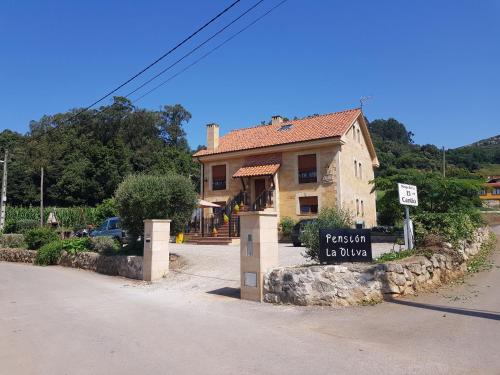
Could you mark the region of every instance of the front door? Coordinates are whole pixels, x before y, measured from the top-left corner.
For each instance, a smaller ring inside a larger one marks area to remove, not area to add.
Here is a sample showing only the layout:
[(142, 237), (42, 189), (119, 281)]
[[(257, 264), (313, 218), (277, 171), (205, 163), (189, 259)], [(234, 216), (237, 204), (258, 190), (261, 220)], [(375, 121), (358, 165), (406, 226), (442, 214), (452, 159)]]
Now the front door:
[(265, 192), (265, 179), (256, 179), (254, 180), (254, 184), (255, 200), (264, 190)]

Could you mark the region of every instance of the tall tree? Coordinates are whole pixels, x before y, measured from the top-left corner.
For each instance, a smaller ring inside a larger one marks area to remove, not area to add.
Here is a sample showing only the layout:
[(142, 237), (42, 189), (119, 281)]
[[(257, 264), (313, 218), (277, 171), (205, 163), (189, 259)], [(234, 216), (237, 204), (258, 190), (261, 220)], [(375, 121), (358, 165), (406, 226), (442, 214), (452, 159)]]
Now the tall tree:
[(161, 135), (167, 144), (168, 145), (187, 149), (188, 146), (186, 138), (186, 134), (183, 128), (183, 123), (187, 123), (191, 118), (191, 113), (186, 110), (183, 106), (179, 104), (172, 105), (165, 105), (160, 113), (160, 121), (159, 125), (161, 130)]

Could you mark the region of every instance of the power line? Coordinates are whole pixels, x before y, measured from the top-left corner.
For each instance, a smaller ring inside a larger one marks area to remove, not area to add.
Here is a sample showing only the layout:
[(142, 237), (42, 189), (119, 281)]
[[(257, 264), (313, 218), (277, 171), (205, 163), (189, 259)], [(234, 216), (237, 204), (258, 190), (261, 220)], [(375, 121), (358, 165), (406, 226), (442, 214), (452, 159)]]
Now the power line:
[(175, 74), (171, 76), (166, 80), (151, 89), (145, 93), (131, 102), (135, 103), (151, 93), (155, 91), (175, 78), (184, 72), (198, 63), (205, 58), (236, 37), (245, 31), (279, 7), (289, 0), (282, 0), (282, 1), (260, 16), (253, 21), (249, 24), (213, 48), (196, 60)]
[(85, 108), (76, 113), (74, 116), (75, 117), (96, 105), (117, 91), (148, 70), (169, 55), (191, 39), (228, 11), (238, 3), (242, 0), (236, 0), (222, 11), (215, 16), (195, 31), (172, 48), (140, 71), (106, 94)]
[(265, 0), (260, 0), (240, 15), (234, 19), (229, 23), (220, 29), (215, 33), (207, 39), (191, 50), (186, 54), (164, 69), (149, 79), (129, 93), (124, 97), (128, 97), (136, 92), (160, 76), (172, 68), (206, 44), (220, 34), (225, 30), (243, 17), (263, 2)]

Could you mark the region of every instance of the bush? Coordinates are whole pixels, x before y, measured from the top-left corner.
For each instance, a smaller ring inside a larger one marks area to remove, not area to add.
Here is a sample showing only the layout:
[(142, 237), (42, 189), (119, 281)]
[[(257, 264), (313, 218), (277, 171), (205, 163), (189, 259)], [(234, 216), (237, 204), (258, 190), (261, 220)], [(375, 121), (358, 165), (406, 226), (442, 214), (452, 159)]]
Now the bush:
[(143, 219), (171, 219), (171, 233), (175, 234), (183, 230), (185, 226), (188, 222), (196, 205), (196, 200), (197, 196), (193, 185), (188, 178), (174, 174), (160, 176), (139, 174), (140, 175), (130, 175), (120, 184), (116, 192), (115, 197), (116, 202), (123, 226), (128, 230), (131, 238), (136, 238), (143, 235), (144, 227)]
[(352, 227), (353, 223), (351, 213), (347, 210), (332, 208), (325, 208), (320, 211), (317, 220), (307, 225), (306, 226), (301, 236), (301, 241), (306, 248), (304, 256), (314, 261), (319, 261), (319, 229), (339, 229)]
[(74, 238), (63, 240), (62, 245), (62, 249), (71, 255), (75, 255), (79, 252), (81, 252), (90, 251), (91, 247), (90, 243), (90, 239), (87, 237), (83, 237), (85, 238)]
[(119, 242), (111, 237), (107, 237), (103, 236), (104, 237), (96, 237), (90, 238), (90, 241), (89, 245), (92, 250), (101, 254), (115, 254), (120, 251), (121, 246)]
[(280, 230), (283, 236), (286, 237), (290, 237), (292, 233), (293, 228), (297, 222), (292, 219), (292, 218), (285, 216), (280, 221)]
[(45, 245), (55, 241), (59, 240), (58, 234), (51, 228), (44, 227), (30, 230), (25, 234), (25, 241), (29, 249), (35, 250), (40, 248)]
[(10, 221), (6, 223), (4, 231), (6, 233), (19, 233), (23, 234), (27, 232), (28, 230), (36, 228), (40, 226), (40, 224), (39, 220), (27, 219), (19, 219), (21, 220), (14, 221)]
[(462, 212), (434, 213), (426, 212), (418, 214), (414, 216), (414, 221), (415, 239), (419, 245), (423, 244), (426, 238), (429, 234), (438, 235), (444, 241), (449, 242), (455, 245), (462, 240), (471, 240), (476, 229), (482, 225), (482, 218), (473, 211), (471, 212)]
[(44, 245), (37, 251), (35, 260), (35, 264), (42, 265), (48, 265), (57, 264), (60, 258), (62, 250), (63, 244), (61, 240), (57, 240)]
[(95, 224), (99, 225), (101, 223), (106, 219), (110, 217), (113, 217), (118, 216), (118, 211), (115, 199), (113, 198), (108, 198), (110, 199), (105, 199), (102, 203), (96, 206), (95, 211), (95, 220), (96, 220)]
[(22, 234), (3, 234), (0, 238), (0, 247), (5, 248), (24, 248), (26, 245), (25, 246), (24, 235)]

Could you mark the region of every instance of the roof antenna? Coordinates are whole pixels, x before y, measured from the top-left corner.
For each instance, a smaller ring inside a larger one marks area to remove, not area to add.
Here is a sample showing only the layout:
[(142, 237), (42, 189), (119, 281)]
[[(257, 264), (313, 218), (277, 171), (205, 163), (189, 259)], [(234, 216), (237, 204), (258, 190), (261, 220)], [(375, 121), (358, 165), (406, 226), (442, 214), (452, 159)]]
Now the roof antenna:
[(362, 111), (364, 103), (373, 98), (372, 96), (361, 96), (359, 100), (360, 104), (360, 108)]

